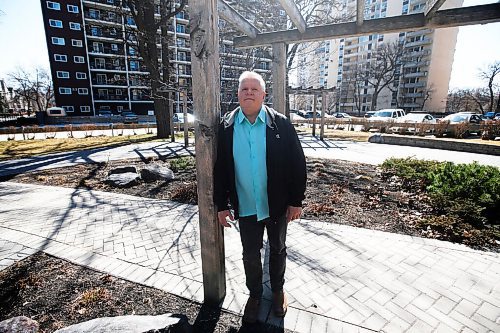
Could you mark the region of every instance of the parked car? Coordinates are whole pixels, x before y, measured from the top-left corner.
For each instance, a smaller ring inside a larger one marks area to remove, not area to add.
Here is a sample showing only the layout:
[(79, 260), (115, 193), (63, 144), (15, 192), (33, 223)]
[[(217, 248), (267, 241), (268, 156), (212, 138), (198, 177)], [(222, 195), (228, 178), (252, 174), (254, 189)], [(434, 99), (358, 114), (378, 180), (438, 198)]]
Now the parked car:
[(60, 107), (51, 107), (46, 110), (46, 112), (47, 116), (52, 117), (62, 116), (66, 116), (66, 111), (64, 108)]
[[(401, 109), (383, 109), (375, 112), (372, 116), (368, 118), (368, 124), (365, 125), (365, 130), (369, 130), (376, 129), (381, 132), (385, 132), (388, 128), (388, 123), (393, 122), (397, 122), (401, 117), (405, 116), (405, 111)], [(384, 124), (387, 123), (387, 125)]]
[[(173, 115), (173, 119), (172, 119), (174, 126), (178, 128), (178, 130), (180, 130), (184, 128), (184, 113), (180, 112), (178, 113), (174, 113)], [(193, 114), (187, 113), (187, 123), (189, 124), (188, 128), (194, 128), (194, 126), (195, 118)]]
[(338, 113), (334, 113), (332, 116), (336, 118), (352, 118), (349, 114), (340, 112), (336, 112)]
[(497, 112), (497, 113), (493, 111), (489, 112), (486, 112), (483, 116), (484, 118), (489, 119), (493, 119), (498, 116), (500, 116), (500, 112)]
[(375, 113), (377, 111), (368, 111), (364, 114), (364, 118), (368, 118), (372, 117)]
[(465, 123), (470, 123), (479, 124), (482, 120), (481, 116), (482, 115), (473, 113), (465, 112), (458, 112), (460, 113), (456, 113), (448, 115), (440, 120), (442, 122), (449, 122), (450, 124)]
[(122, 111), (121, 115), (124, 123), (138, 123), (138, 117), (134, 112), (128, 111)]
[(99, 110), (98, 112), (98, 116), (101, 117), (110, 117), (114, 114), (109, 110)]
[[(298, 115), (306, 119), (312, 119), (314, 116), (314, 112), (312, 111), (306, 111), (300, 110), (298, 113)], [(316, 112), (316, 118), (321, 118), (321, 113), (317, 111)]]
[[(415, 113), (410, 113), (398, 119), (397, 122), (402, 123), (409, 123), (417, 125), (418, 124), (436, 124), (437, 120), (431, 114), (427, 113), (419, 113), (413, 112)], [(418, 132), (419, 128), (417, 126), (413, 127), (405, 127), (405, 130), (409, 132)], [(401, 126), (396, 126), (389, 129), (392, 132), (401, 132)], [(430, 132), (432, 129), (427, 130)]]

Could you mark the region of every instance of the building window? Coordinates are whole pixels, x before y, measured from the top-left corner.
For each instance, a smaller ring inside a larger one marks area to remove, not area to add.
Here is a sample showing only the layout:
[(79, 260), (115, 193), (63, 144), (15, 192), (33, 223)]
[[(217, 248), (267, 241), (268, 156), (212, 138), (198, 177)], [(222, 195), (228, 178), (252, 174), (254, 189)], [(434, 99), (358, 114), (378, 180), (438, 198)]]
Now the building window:
[(107, 3), (110, 4), (114, 4), (114, 0), (107, 0)]
[(77, 63), (85, 63), (85, 60), (83, 56), (74, 56), (74, 62)]
[(138, 62), (136, 61), (130, 61), (130, 70), (134, 71), (137, 70), (138, 70), (139, 66)]
[(52, 44), (57, 45), (65, 45), (65, 41), (64, 38), (54, 37), (52, 37)]
[(65, 71), (58, 71), (56, 72), (57, 78), (62, 78), (66, 79), (70, 77), (69, 72)]
[(116, 89), (116, 95), (122, 95), (122, 90), (120, 89)]
[(67, 5), (67, 8), (68, 12), (75, 13), (79, 13), (79, 11), (78, 6), (72, 5)]
[(62, 106), (63, 109), (67, 112), (74, 112), (74, 106)]
[(63, 28), (63, 26), (62, 21), (59, 20), (49, 19), (49, 25), (52, 27), (59, 28)]
[(186, 29), (185, 25), (179, 24), (177, 24), (176, 31), (178, 33), (185, 33)]
[(117, 110), (120, 114), (123, 110), (125, 108), (122, 106), (117, 106)]
[(54, 60), (57, 62), (67, 62), (67, 56), (65, 55), (58, 54), (54, 54)]
[(83, 45), (82, 40), (74, 39), (72, 39), (72, 46), (77, 47), (82, 47)]
[(81, 95), (88, 95), (88, 89), (86, 88), (78, 88), (78, 94)]
[(80, 111), (83, 112), (90, 112), (90, 106), (80, 106)]
[(71, 94), (71, 88), (61, 87), (59, 89), (59, 93), (62, 94)]
[(95, 9), (89, 9), (89, 15), (91, 19), (99, 19), (100, 17), (100, 11)]
[(86, 73), (82, 72), (76, 72), (76, 79), (86, 79), (87, 77)]
[(60, 10), (60, 4), (56, 2), (48, 1), (47, 2), (47, 8), (54, 10)]
[(71, 22), (69, 24), (71, 30), (81, 30), (81, 25), (79, 23)]
[(118, 51), (118, 45), (116, 44), (111, 44), (111, 47), (112, 51), (116, 51), (114, 52)]

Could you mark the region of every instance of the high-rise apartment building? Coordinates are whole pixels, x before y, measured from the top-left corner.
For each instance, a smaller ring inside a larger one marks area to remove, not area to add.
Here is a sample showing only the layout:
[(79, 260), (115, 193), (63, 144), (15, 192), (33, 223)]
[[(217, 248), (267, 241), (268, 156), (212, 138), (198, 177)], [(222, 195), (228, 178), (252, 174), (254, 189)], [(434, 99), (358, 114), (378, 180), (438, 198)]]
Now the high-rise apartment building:
[[(367, 36), (353, 37), (322, 42), (311, 51), (309, 46), (304, 46), (298, 62), (298, 84), (304, 86), (337, 88), (336, 110), (354, 113), (365, 112), (372, 109), (372, 105), (376, 104), (376, 109), (396, 107), (409, 111), (424, 110), (435, 112), (445, 112), (446, 100), (453, 61), (458, 28), (446, 28), (444, 29), (425, 29), (416, 31), (384, 34), (374, 34)], [(376, 103), (372, 103), (374, 96), (374, 87), (364, 75), (369, 64), (373, 64), (376, 53), (383, 46), (400, 45), (398, 61), (393, 72), (394, 78), (389, 85), (379, 92)], [(425, 8), (426, 0), (365, 0), (365, 20), (422, 12)], [(448, 0), (441, 8), (461, 7), (463, 0)], [(345, 0), (345, 11), (355, 12), (356, 0)]]
[[(154, 115), (154, 108), (149, 81), (149, 73), (140, 56), (137, 39), (137, 28), (128, 8), (119, 0), (57, 0), (51, 1), (41, 0), (46, 36), (57, 105), (64, 107), (69, 115), (95, 115), (100, 110), (109, 110), (115, 113), (130, 109), (138, 114)], [(221, 99), (223, 110), (233, 107), (237, 102), (236, 93), (238, 76), (244, 70), (255, 70), (269, 78), (271, 58), (270, 53), (265, 49), (259, 49), (249, 52), (232, 48), (232, 34), (225, 36), (221, 33)], [(169, 46), (169, 54), (177, 87), (188, 92), (188, 106), (191, 107), (191, 57), (188, 13), (186, 8), (168, 22)], [(272, 19), (273, 14), (286, 24), (286, 15), (277, 5), (267, 9), (268, 19), (276, 23), (277, 19)], [(257, 1), (229, 1), (233, 6), (245, 8)], [(176, 92), (174, 104), (178, 111), (181, 107), (182, 101), (180, 94)], [(252, 16), (252, 11), (247, 11), (248, 16)], [(221, 19), (221, 27), (226, 25)]]

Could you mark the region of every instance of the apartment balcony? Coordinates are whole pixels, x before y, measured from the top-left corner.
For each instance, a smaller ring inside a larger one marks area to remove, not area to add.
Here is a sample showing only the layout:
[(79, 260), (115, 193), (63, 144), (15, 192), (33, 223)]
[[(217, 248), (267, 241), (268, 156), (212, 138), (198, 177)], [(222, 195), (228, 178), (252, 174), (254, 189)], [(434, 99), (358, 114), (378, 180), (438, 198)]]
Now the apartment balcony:
[(406, 33), (406, 37), (410, 37), (426, 35), (431, 33), (433, 31), (430, 29), (422, 29), (424, 30), (412, 31)]
[(128, 101), (128, 96), (126, 95), (114, 95), (98, 94), (94, 95), (95, 102), (110, 102), (108, 101), (115, 102), (121, 102)]
[(402, 74), (403, 77), (406, 78), (424, 77), (428, 76), (427, 75), (427, 72), (417, 72), (415, 73), (410, 73)]
[(115, 71), (125, 72), (126, 70), (125, 66), (118, 66), (110, 64), (98, 65), (94, 64), (96, 63), (91, 63), (90, 65), (90, 69), (94, 71)]
[(113, 26), (122, 25), (122, 18), (119, 16), (112, 18), (110, 18), (101, 14), (91, 14), (88, 12), (84, 12), (85, 23), (91, 23), (103, 25), (111, 25)]
[(424, 50), (415, 52), (411, 52), (404, 54), (403, 58), (408, 58), (417, 57), (426, 56), (430, 54), (430, 50), (426, 49), (428, 50)]
[(427, 45), (432, 43), (432, 39), (428, 38), (424, 38), (424, 39), (417, 41), (405, 43), (405, 47), (413, 47), (423, 45)]
[(415, 62), (416, 61), (408, 62), (404, 63), (403, 68), (423, 67), (425, 67), (429, 66), (430, 62), (426, 60), (425, 61), (421, 61)]
[(146, 66), (140, 66), (137, 68), (130, 68), (129, 66), (129, 72), (142, 73), (149, 73), (149, 72)]
[(151, 97), (148, 95), (132, 95), (131, 101), (136, 102), (145, 101), (150, 102), (148, 101), (152, 101)]
[(412, 102), (410, 103), (403, 103), (403, 107), (406, 108), (421, 108), (422, 105), (417, 103)]
[(424, 82), (417, 82), (413, 83), (406, 83), (402, 85), (402, 87), (407, 88), (414, 88), (425, 87), (426, 85), (426, 83)]
[(407, 93), (403, 94), (405, 98), (421, 98), (423, 97), (423, 93)]
[(127, 87), (127, 81), (125, 80), (104, 80), (93, 78), (92, 81), (92, 85), (96, 87), (100, 86), (107, 87)]
[(87, 29), (87, 33), (86, 35), (88, 39), (97, 40), (102, 40), (114, 42), (123, 42), (122, 35), (122, 31), (120, 30), (116, 30), (115, 32), (105, 31), (92, 31), (91, 29)]
[[(97, 0), (91, 1), (87, 0), (83, 0), (84, 5), (91, 6), (93, 7), (91, 8), (102, 8), (107, 10), (111, 10), (114, 9), (119, 6), (121, 1), (119, 0), (114, 0), (112, 5), (109, 2), (109, 0)], [(122, 9), (129, 9), (126, 7), (124, 5)]]

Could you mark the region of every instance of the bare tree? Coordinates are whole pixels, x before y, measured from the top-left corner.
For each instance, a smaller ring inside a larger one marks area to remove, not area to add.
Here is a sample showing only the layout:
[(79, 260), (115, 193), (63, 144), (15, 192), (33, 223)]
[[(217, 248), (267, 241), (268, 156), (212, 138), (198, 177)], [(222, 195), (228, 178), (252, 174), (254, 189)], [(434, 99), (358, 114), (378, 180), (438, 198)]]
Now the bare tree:
[[(495, 61), (494, 63), (490, 64), (487, 68), (480, 71), (479, 77), (487, 81), (488, 86), (487, 87), (489, 94), (489, 98), (488, 111), (491, 112), (495, 109), (496, 112), (500, 112), (500, 91), (498, 88), (498, 83), (495, 82), (497, 75), (500, 74), (500, 61)], [(497, 101), (495, 107), (495, 95), (497, 95)]]
[[(169, 20), (183, 10), (188, 0), (168, 0), (160, 1), (158, 5), (154, 0), (124, 0), (137, 27), (136, 35), (138, 43), (139, 52), (150, 75), (151, 93), (154, 102), (155, 114), (157, 126), (157, 136), (160, 138), (167, 138), (170, 134), (170, 124), (171, 120), (169, 114), (168, 103), (164, 92), (178, 90), (176, 83), (172, 78), (173, 71), (170, 61), (168, 27)], [(158, 36), (157, 32), (160, 28), (161, 33), (160, 36), (160, 48), (157, 47)], [(155, 13), (160, 13), (159, 18), (155, 17)]]
[(394, 81), (396, 77), (396, 70), (400, 65), (400, 59), (403, 53), (403, 45), (397, 41), (393, 43), (380, 45), (373, 53), (373, 58), (367, 62), (367, 69), (364, 73), (365, 78), (372, 87), (373, 89), (371, 105), (371, 110), (377, 110), (377, 102), (379, 94), (384, 88), (389, 87)]
[(18, 100), (22, 99), (26, 103), (28, 116), (30, 116), (32, 110), (44, 111), (48, 108), (53, 98), (53, 92), (52, 81), (48, 71), (42, 68), (35, 68), (33, 72), (30, 72), (20, 68), (19, 68), (14, 72), (9, 74), (10, 79), (14, 82), (15, 92)]

